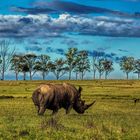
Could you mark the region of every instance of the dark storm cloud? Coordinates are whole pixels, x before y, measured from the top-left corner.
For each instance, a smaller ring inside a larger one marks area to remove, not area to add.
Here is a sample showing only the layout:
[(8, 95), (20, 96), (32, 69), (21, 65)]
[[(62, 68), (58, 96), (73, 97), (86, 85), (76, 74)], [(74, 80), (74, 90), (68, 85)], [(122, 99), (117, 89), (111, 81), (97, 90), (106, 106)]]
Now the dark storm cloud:
[(92, 6), (84, 5), (73, 2), (67, 1), (68, 2), (64, 1), (56, 0), (55, 1), (47, 2), (42, 2), (44, 1), (37, 2), (32, 5), (34, 6), (33, 8), (17, 7), (12, 7), (11, 9), (12, 11), (28, 13), (29, 14), (38, 14), (55, 13), (59, 13), (66, 12), (76, 14), (91, 14), (89, 13), (95, 14), (99, 13), (100, 14), (112, 14), (112, 15), (128, 17), (138, 18), (140, 17), (140, 13), (138, 12), (132, 14), (115, 10), (114, 10), (103, 8)]
[(50, 6), (50, 7), (59, 11), (64, 11), (69, 12), (82, 14), (93, 13), (101, 13), (110, 12), (114, 12), (111, 10), (107, 10), (109, 9), (95, 7), (89, 6), (87, 6), (80, 4), (68, 1), (67, 2), (63, 1), (54, 1), (49, 3), (48, 2), (48, 6)]
[(37, 8), (39, 7), (32, 8), (18, 7), (11, 7), (11, 11), (18, 12), (20, 12), (30, 14), (42, 14), (51, 13), (55, 11), (55, 10), (48, 8)]
[[(42, 38), (52, 38), (56, 37), (60, 38), (64, 37), (64, 33), (74, 33), (82, 35), (89, 35), (96, 36), (94, 35), (102, 36), (123, 37), (140, 37), (140, 21), (138, 20), (123, 19), (119, 18), (99, 17), (90, 17), (92, 18), (80, 16), (75, 16), (68, 14), (61, 14), (58, 18), (54, 18), (47, 15), (29, 15), (25, 16), (17, 15), (0, 15), (0, 36), (2, 37), (6, 37), (21, 38), (30, 37), (35, 38), (33, 37)], [(64, 40), (66, 41), (62, 43), (64, 43), (71, 47), (78, 45), (78, 42), (74, 40)]]
[(31, 24), (33, 20), (29, 18), (23, 17), (24, 18), (20, 18), (18, 22), (22, 22), (21, 23), (23, 22), (23, 24)]
[(73, 2), (58, 1), (55, 1), (51, 2), (45, 2), (47, 3), (43, 2), (44, 3), (40, 2), (37, 2), (35, 3), (33, 8), (17, 7), (11, 7), (11, 10), (15, 12), (21, 12), (31, 14), (40, 14), (54, 12), (54, 11), (58, 13), (59, 12), (66, 12), (78, 14), (82, 14), (97, 13), (106, 13), (119, 14), (119, 12), (111, 10), (105, 8), (101, 8), (97, 7), (89, 6), (84, 5), (75, 3)]
[(4, 33), (5, 34), (6, 33), (11, 34), (15, 34), (19, 32), (15, 29), (10, 29), (6, 28), (8, 29), (0, 29), (0, 34)]

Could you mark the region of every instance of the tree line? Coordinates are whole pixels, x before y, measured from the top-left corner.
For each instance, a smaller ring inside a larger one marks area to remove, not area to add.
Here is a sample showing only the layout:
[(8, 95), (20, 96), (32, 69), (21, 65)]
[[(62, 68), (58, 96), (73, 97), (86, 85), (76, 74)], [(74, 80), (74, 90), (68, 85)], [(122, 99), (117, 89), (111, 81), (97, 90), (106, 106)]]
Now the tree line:
[[(14, 71), (15, 75), (15, 79), (18, 80), (19, 74), (21, 72), (23, 76), (23, 80), (26, 80), (27, 76), (27, 74), (29, 75), (29, 79), (32, 80), (35, 74), (38, 72), (41, 74), (43, 80), (47, 79), (48, 74), (51, 72), (55, 76), (57, 80), (59, 79), (66, 74), (68, 74), (68, 79), (71, 80), (72, 78), (72, 74), (74, 74), (76, 80), (79, 79), (83, 80), (87, 72), (92, 72), (93, 74), (93, 79), (96, 79), (97, 72), (100, 78), (98, 79), (102, 79), (104, 74), (104, 78), (107, 79), (109, 75), (113, 70), (114, 72), (114, 65), (113, 67), (114, 62), (113, 60), (103, 55), (101, 55), (101, 52), (93, 52), (91, 56), (92, 56), (92, 62), (90, 62), (89, 56), (89, 52), (86, 50), (79, 50), (76, 48), (68, 48), (67, 52), (64, 54), (64, 58), (58, 58), (52, 61), (50, 56), (45, 54), (37, 55), (33, 53), (19, 55), (21, 54), (16, 54), (16, 50), (14, 49), (10, 50), (10, 42), (5, 40), (1, 40), (3, 41), (0, 41), (0, 64), (1, 80), (5, 80), (5, 73), (7, 70), (12, 71)], [(124, 56), (119, 60), (120, 70), (122, 70), (126, 75), (127, 80), (129, 77), (129, 73), (133, 72), (137, 74), (139, 80), (140, 76), (140, 59), (135, 60), (134, 57), (126, 56)]]

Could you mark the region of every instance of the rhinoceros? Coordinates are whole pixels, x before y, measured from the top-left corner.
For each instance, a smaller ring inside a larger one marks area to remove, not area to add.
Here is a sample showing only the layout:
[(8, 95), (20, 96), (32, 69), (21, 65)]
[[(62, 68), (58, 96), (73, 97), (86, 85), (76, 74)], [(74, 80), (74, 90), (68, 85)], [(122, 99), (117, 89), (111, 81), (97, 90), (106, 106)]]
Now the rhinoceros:
[(79, 89), (76, 89), (76, 87), (74, 85), (66, 83), (62, 83), (64, 84), (43, 84), (38, 87), (37, 88), (33, 93), (32, 95), (32, 99), (34, 103), (34, 104), (37, 108), (38, 112), (38, 115), (43, 115), (46, 109), (49, 109), (53, 111), (52, 114), (53, 114), (57, 113), (60, 108), (64, 108), (66, 110), (66, 114), (68, 114), (72, 108), (78, 113), (83, 114), (85, 111), (86, 110), (96, 102), (97, 101), (93, 101), (93, 102), (89, 104), (85, 104), (85, 101), (81, 99), (81, 93), (82, 89), (79, 85)]

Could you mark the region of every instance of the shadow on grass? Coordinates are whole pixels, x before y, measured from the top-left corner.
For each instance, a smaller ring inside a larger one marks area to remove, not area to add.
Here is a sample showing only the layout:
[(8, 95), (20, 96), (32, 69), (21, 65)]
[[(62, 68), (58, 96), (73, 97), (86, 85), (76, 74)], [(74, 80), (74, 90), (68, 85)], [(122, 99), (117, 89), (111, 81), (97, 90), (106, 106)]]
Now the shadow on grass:
[(1, 95), (0, 98), (1, 99), (7, 99), (20, 98), (27, 98), (27, 96), (22, 97), (18, 97), (10, 96)]
[(14, 98), (14, 96), (8, 96), (2, 95), (1, 97), (0, 95), (0, 99), (7, 99)]
[(58, 120), (53, 117), (52, 117), (48, 120), (44, 119), (41, 121), (40, 128), (43, 129), (52, 128), (56, 130), (64, 130), (65, 128), (63, 125), (58, 122)]

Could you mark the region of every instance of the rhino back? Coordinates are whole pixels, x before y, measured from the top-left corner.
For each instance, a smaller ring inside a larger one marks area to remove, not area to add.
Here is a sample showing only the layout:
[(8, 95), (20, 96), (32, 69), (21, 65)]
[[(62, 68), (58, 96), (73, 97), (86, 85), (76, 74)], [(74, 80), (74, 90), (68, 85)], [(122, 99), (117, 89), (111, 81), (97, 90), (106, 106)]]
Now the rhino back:
[(36, 106), (36, 104), (40, 104), (42, 103), (46, 104), (46, 107), (51, 109), (55, 107), (56, 106), (64, 107), (64, 109), (67, 105), (68, 104), (73, 104), (75, 100), (77, 97), (77, 90), (74, 86), (69, 84), (64, 83), (62, 84), (47, 84), (41, 85), (34, 91), (33, 96), (33, 101)]
[[(45, 97), (46, 99), (46, 95), (47, 97), (49, 93), (50, 94), (51, 87), (50, 89), (49, 85), (41, 85), (38, 87), (37, 88), (33, 93), (32, 95), (32, 99), (35, 105), (39, 105), (41, 101), (41, 100), (45, 100), (43, 99)], [(42, 98), (42, 97), (43, 97), (43, 98)]]

